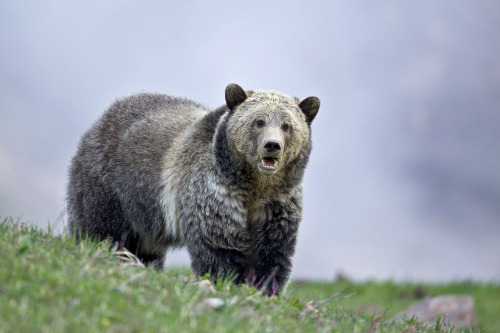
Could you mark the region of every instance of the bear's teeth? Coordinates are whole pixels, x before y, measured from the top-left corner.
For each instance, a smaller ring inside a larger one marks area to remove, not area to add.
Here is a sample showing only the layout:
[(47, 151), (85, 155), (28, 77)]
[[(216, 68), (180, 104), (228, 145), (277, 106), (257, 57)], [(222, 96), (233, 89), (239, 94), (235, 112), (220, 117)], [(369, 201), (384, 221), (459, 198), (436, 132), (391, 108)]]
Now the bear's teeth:
[(269, 158), (263, 158), (261, 162), (262, 166), (266, 167), (267, 168), (275, 168), (277, 166), (278, 162), (278, 160), (277, 159)]

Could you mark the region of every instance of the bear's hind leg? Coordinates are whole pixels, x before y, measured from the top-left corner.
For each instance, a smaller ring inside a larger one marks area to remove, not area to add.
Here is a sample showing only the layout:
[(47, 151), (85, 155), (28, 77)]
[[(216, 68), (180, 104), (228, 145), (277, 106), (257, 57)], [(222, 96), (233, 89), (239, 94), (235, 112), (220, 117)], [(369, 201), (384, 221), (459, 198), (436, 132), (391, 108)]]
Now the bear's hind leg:
[(148, 266), (151, 266), (158, 270), (163, 269), (165, 261), (166, 255), (166, 251), (148, 251), (144, 249), (141, 245), (140, 237), (134, 233), (131, 233), (124, 235), (118, 245), (118, 249), (121, 250), (125, 249), (136, 256), (141, 262)]
[(141, 261), (147, 266), (151, 266), (157, 270), (162, 270), (164, 267), (166, 255), (164, 253), (163, 255), (146, 253), (139, 253), (138, 256)]

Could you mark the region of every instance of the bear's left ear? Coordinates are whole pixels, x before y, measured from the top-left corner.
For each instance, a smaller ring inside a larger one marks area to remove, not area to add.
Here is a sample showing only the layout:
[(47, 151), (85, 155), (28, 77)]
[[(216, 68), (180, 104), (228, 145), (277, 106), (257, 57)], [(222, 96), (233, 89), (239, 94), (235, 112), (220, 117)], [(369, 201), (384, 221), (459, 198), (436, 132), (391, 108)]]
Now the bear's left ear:
[(302, 111), (305, 114), (307, 123), (310, 124), (312, 122), (319, 110), (320, 105), (320, 101), (319, 98), (315, 97), (307, 97), (298, 104), (299, 107)]
[(246, 93), (239, 85), (235, 84), (230, 84), (226, 87), (225, 94), (226, 104), (231, 111), (237, 106), (244, 102), (247, 98), (248, 97)]

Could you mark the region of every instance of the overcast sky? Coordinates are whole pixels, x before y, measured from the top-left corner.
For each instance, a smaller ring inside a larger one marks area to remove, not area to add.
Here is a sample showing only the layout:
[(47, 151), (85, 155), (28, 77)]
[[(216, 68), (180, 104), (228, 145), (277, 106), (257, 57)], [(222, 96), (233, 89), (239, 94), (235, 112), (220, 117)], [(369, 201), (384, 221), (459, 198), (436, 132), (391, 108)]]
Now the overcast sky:
[[(215, 108), (224, 103), (224, 87), (233, 81), (248, 89), (271, 89), (302, 98), (313, 95), (322, 99), (321, 109), (313, 124), (313, 151), (305, 179), (305, 204), (294, 268), (294, 277), (329, 279), (340, 273), (356, 279), (385, 278), (440, 281), (453, 278), (500, 279), (500, 3), (496, 1), (300, 1), (169, 1), (60, 1), (1, 1), (0, 10), (0, 216), (14, 216), (45, 228), (49, 222), (61, 231), (68, 163), (82, 134), (115, 99), (137, 92), (152, 91), (188, 97)], [(187, 263), (185, 252), (167, 256), (170, 265)]]

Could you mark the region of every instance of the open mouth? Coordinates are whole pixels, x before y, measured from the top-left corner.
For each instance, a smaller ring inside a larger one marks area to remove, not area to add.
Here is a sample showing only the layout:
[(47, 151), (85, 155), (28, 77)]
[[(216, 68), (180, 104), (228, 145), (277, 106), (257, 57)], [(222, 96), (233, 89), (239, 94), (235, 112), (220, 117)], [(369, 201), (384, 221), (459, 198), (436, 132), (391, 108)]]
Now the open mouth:
[(279, 160), (278, 158), (268, 157), (264, 157), (261, 161), (260, 160), (259, 167), (262, 171), (266, 172), (273, 173), (276, 171), (279, 164)]

